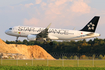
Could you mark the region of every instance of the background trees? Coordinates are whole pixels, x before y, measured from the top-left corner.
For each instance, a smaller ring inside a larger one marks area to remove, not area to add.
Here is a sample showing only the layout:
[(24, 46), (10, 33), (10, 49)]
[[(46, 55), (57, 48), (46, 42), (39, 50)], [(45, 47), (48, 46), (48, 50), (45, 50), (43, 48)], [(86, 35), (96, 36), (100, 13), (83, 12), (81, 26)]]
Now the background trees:
[[(83, 54), (87, 54), (88, 57), (88, 54), (99, 54), (100, 56), (100, 54), (104, 56), (105, 52), (105, 39), (100, 39), (96, 38), (92, 40), (91, 39), (88, 41), (87, 42), (84, 38), (84, 40), (74, 41), (64, 41), (60, 42), (56, 41), (53, 41), (53, 45), (48, 44), (50, 43), (44, 44), (43, 42), (33, 41), (26, 41), (28, 40), (18, 41), (17, 44), (34, 45), (38, 45), (44, 48), (47, 52), (51, 53), (55, 52), (53, 53), (74, 53)], [(14, 41), (10, 41), (6, 40), (5, 42), (8, 44), (16, 44), (16, 42)]]

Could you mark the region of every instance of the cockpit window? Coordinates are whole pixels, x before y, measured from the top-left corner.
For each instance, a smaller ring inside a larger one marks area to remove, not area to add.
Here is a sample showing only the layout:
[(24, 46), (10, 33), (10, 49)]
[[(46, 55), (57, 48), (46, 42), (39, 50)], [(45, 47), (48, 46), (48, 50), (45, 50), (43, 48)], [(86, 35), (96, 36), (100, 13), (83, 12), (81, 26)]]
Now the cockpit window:
[(12, 28), (9, 28), (9, 30), (12, 30)]

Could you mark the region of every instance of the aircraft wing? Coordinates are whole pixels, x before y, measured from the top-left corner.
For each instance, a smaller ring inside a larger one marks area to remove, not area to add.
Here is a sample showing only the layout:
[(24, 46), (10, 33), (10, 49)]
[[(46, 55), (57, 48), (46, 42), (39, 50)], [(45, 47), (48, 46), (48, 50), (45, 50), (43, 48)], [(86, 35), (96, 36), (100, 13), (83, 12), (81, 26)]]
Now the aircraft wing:
[(45, 29), (38, 34), (37, 33), (37, 38), (48, 38), (48, 32), (50, 25), (51, 27), (51, 22)]

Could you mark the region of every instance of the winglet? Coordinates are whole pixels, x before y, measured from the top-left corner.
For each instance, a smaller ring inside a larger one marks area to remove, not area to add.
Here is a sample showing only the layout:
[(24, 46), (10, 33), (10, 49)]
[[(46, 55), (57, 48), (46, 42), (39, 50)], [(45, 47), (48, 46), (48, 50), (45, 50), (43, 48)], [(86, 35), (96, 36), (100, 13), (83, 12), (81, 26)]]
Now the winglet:
[(51, 23), (45, 28), (48, 29), (49, 29), (51, 25)]

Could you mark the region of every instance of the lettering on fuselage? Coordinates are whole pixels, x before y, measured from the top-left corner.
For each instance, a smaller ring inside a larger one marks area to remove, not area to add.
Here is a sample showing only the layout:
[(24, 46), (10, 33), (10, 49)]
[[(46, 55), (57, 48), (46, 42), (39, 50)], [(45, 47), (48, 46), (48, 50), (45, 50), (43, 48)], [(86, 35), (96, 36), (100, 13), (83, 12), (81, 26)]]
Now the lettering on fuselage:
[(18, 31), (30, 31), (28, 32), (33, 31), (34, 33), (35, 29), (36, 28), (24, 27), (20, 27), (19, 26)]
[[(18, 27), (18, 31), (27, 31), (32, 32), (30, 31), (35, 32), (40, 32), (44, 30), (46, 28), (38, 28), (26, 27)], [(60, 34), (64, 35), (62, 34), (67, 35), (69, 34), (74, 35), (74, 33), (69, 33), (69, 31), (67, 30), (55, 29), (50, 29), (49, 28), (48, 33)]]

